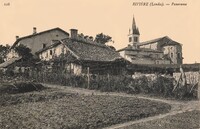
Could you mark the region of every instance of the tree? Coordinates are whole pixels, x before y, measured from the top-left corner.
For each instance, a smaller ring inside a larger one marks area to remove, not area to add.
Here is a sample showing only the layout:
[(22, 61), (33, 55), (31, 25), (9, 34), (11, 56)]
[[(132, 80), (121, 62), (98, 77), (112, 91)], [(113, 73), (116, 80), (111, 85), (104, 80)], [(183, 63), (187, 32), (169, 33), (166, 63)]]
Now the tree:
[(19, 54), (19, 57), (20, 55), (23, 59), (27, 60), (32, 59), (33, 55), (31, 52), (31, 49), (27, 47), (22, 44), (20, 44), (20, 45), (14, 48), (15, 52)]
[(6, 46), (2, 45), (0, 45), (0, 63), (3, 63), (4, 62), (4, 58), (5, 58), (8, 51), (10, 47), (7, 43)]
[(102, 33), (96, 35), (95, 40), (97, 43), (106, 44), (108, 42), (112, 41), (112, 37), (111, 37), (108, 35), (106, 35)]

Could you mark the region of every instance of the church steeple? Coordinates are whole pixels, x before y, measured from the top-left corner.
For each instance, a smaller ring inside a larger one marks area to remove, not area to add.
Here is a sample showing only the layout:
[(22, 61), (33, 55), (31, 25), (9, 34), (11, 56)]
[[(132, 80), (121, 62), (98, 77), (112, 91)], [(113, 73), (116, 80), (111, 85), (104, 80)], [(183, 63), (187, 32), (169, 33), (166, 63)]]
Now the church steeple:
[(139, 43), (139, 39), (140, 33), (138, 27), (136, 25), (135, 19), (133, 14), (132, 27), (133, 28), (129, 29), (129, 36), (128, 34), (129, 40), (129, 44), (133, 46), (135, 48), (137, 48), (137, 44)]
[(140, 35), (138, 27), (136, 25), (135, 19), (133, 14), (132, 27), (132, 33), (135, 34)]

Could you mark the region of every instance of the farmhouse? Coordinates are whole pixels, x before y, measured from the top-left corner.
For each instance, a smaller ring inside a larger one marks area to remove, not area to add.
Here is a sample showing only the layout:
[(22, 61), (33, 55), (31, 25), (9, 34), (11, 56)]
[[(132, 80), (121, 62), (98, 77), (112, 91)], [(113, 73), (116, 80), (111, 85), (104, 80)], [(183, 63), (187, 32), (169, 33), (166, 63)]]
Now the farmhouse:
[(182, 64), (183, 60), (182, 53), (182, 44), (179, 43), (166, 36), (148, 41), (144, 42), (140, 42), (139, 36), (140, 38), (140, 33), (135, 21), (134, 17), (133, 16), (132, 27), (129, 31), (129, 36), (128, 34), (129, 42), (128, 46), (122, 49), (118, 50), (121, 56), (128, 60), (134, 64)]
[(55, 28), (41, 32), (37, 33), (37, 29), (35, 26), (33, 29), (33, 34), (23, 37), (19, 38), (19, 36), (16, 36), (16, 40), (12, 46), (11, 47), (9, 52), (6, 57), (6, 60), (11, 60), (9, 59), (17, 57), (19, 56), (18, 53), (15, 52), (14, 48), (19, 45), (22, 44), (31, 49), (32, 54), (34, 55), (35, 53), (36, 52), (41, 49), (47, 47), (51, 45), (51, 41), (54, 40), (58, 40), (63, 39), (69, 37), (69, 33), (68, 33), (63, 30), (59, 28)]
[(56, 65), (54, 64), (58, 63), (60, 68), (62, 65), (63, 67), (62, 69), (68, 72), (75, 74), (87, 73), (89, 71), (90, 73), (99, 74), (107, 74), (105, 73), (114, 74), (122, 74), (125, 70), (125, 66), (127, 62), (124, 58), (121, 57), (119, 53), (110, 48), (105, 45), (98, 43), (97, 43), (90, 38), (85, 38), (82, 36), (78, 34), (78, 30), (74, 29), (71, 29), (71, 37), (66, 38), (61, 40), (57, 40), (51, 41), (52, 45), (50, 45), (50, 46), (40, 50), (36, 53), (42, 61), (52, 62), (51, 64)]

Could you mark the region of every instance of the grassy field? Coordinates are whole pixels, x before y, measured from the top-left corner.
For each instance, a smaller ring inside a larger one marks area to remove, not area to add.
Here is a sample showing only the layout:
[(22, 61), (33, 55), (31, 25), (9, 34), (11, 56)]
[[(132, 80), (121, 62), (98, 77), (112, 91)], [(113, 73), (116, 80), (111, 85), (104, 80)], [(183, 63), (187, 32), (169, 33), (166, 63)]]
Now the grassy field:
[(165, 118), (157, 120), (155, 120), (147, 122), (137, 124), (124, 128), (125, 129), (200, 129), (200, 111), (194, 110), (195, 111), (190, 111), (178, 114), (173, 116), (169, 116)]
[(158, 102), (153, 102), (149, 100), (134, 98), (107, 96), (83, 95), (79, 94), (71, 93), (57, 89), (47, 89), (40, 91), (36, 91), (24, 93), (14, 94), (0, 94), (0, 129), (14, 129), (21, 128), (19, 129), (35, 128), (54, 129), (52, 128), (61, 129), (65, 128), (68, 129), (85, 129), (100, 128), (108, 126), (119, 123), (122, 123), (127, 121), (140, 119), (146, 117), (168, 112), (171, 108), (171, 106), (167, 104)]

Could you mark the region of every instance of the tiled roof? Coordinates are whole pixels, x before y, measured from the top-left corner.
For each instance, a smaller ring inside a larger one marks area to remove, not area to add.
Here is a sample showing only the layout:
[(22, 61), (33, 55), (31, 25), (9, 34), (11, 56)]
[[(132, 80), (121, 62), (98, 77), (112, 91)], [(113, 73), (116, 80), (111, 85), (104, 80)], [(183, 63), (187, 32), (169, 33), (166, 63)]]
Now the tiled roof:
[(63, 30), (58, 27), (56, 28), (55, 28), (48, 30), (44, 31), (34, 34), (33, 34), (26, 36), (20, 38), (15, 41), (13, 45), (12, 45), (10, 49), (14, 48), (17, 44), (18, 42), (23, 40), (24, 39), (30, 38), (36, 36), (49, 32), (57, 30), (61, 31), (67, 34), (68, 35), (70, 34), (68, 33), (67, 32)]
[(79, 60), (90, 61), (103, 61), (105, 62), (114, 61), (118, 59), (122, 59), (122, 58), (119, 53), (111, 49), (105, 45), (100, 44), (93, 42), (95, 43), (90, 43), (77, 40), (69, 39), (65, 39), (61, 41), (66, 45), (67, 49), (68, 48), (75, 54), (79, 57)]
[(148, 48), (140, 48), (134, 49), (130, 47), (126, 47), (124, 48), (123, 48), (119, 50), (117, 50), (117, 52), (124, 51), (122, 50), (131, 51), (142, 51), (151, 52), (160, 53), (164, 53), (161, 51)]
[(54, 41), (54, 42), (55, 43), (48, 47), (38, 51), (39, 52), (35, 52), (38, 54), (42, 52), (52, 48), (62, 43), (63, 44), (67, 47), (72, 54), (79, 60), (86, 61), (97, 61), (107, 62), (114, 61), (118, 59), (123, 59), (118, 52), (115, 51), (105, 45), (94, 42), (92, 44), (91, 40), (90, 42), (87, 42), (83, 40), (77, 40), (69, 38), (66, 38), (66, 39)]
[[(137, 46), (141, 46), (149, 44), (152, 44), (158, 42), (160, 44), (162, 45), (160, 46), (173, 45), (181, 45), (181, 44), (171, 39), (167, 36), (163, 36), (165, 37), (158, 38), (151, 40), (143, 42), (137, 43)], [(130, 47), (127, 47), (117, 50), (119, 52), (125, 50), (134, 50)], [(151, 49), (149, 50), (145, 49), (148, 51), (155, 51)], [(138, 49), (139, 50), (142, 48)]]
[(138, 46), (140, 46), (154, 43), (156, 42), (163, 43), (163, 46), (168, 45), (181, 45), (181, 44), (171, 39), (167, 36), (163, 36), (165, 37), (158, 38), (151, 40), (139, 43)]

